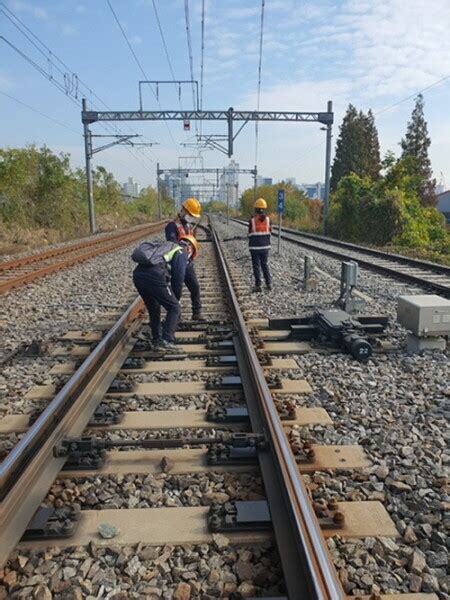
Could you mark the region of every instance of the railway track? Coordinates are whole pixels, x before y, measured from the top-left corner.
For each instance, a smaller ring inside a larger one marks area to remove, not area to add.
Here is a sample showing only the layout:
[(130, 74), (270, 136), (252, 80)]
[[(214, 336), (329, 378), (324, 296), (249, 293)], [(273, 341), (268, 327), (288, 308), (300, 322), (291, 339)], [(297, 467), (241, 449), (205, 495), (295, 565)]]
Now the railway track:
[[(355, 261), (361, 266), (376, 272), (414, 285), (447, 298), (450, 297), (450, 267), (448, 266), (394, 254), (387, 253), (382, 251), (318, 235), (298, 231), (290, 228), (282, 227), (282, 238), (301, 246), (340, 260), (350, 260)], [(232, 219), (233, 221), (242, 225), (247, 225), (247, 222), (239, 219)], [(278, 235), (278, 228), (273, 226), (273, 235)]]
[[(235, 544), (256, 543), (275, 538), (281, 563), (287, 597), (333, 599), (346, 598), (326, 546), (326, 537), (397, 536), (395, 527), (379, 502), (354, 502), (313, 505), (301, 475), (319, 470), (352, 469), (370, 465), (360, 447), (303, 447), (298, 440), (293, 448), (289, 432), (293, 427), (308, 424), (331, 425), (331, 417), (322, 409), (301, 407), (295, 400), (311, 391), (306, 381), (293, 377), (287, 380), (278, 376), (297, 367), (290, 358), (276, 358), (305, 350), (305, 344), (285, 344), (285, 332), (266, 330), (264, 320), (252, 321), (244, 317), (238, 297), (243, 284), (238, 269), (228, 264), (214, 229), (210, 240), (204, 240), (199, 272), (209, 321), (203, 325), (185, 321), (177, 335), (181, 355), (162, 358), (146, 347), (142, 303), (135, 299), (110, 329), (101, 323), (97, 332), (69, 332), (53, 354), (67, 360), (51, 369), (52, 376), (63, 379), (58, 390), (53, 384), (30, 389), (29, 398), (49, 403), (31, 426), (26, 415), (12, 415), (0, 420), (0, 433), (17, 432), (25, 434), (0, 465), (1, 514), (0, 519), (1, 542), (0, 560), (3, 565), (43, 500), (51, 506), (48, 493), (54, 481), (128, 473), (244, 472), (257, 470), (263, 481), (266, 500), (190, 507), (83, 510), (72, 537), (20, 542), (19, 549), (80, 546), (93, 542), (100, 547), (119, 544), (148, 545), (211, 543), (219, 532)], [(87, 433), (91, 438), (89, 452), (78, 467), (69, 462), (67, 439), (78, 439)], [(178, 410), (185, 397), (212, 397), (201, 410)], [(97, 531), (104, 520), (117, 531), (113, 540), (103, 539)], [(173, 398), (172, 410), (148, 410), (162, 396)], [(111, 410), (113, 420), (106, 425), (97, 407), (104, 405)], [(107, 451), (106, 462), (93, 472), (88, 466)], [(140, 436), (117, 438), (117, 431), (141, 431)], [(141, 396), (140, 410), (127, 411), (126, 405)], [(183, 372), (182, 381), (171, 381), (170, 373)], [(118, 414), (112, 408), (122, 402), (126, 412)]]
[(53, 273), (84, 261), (101, 254), (113, 251), (158, 230), (164, 222), (148, 224), (101, 237), (88, 238), (82, 241), (9, 261), (0, 262), (0, 295)]

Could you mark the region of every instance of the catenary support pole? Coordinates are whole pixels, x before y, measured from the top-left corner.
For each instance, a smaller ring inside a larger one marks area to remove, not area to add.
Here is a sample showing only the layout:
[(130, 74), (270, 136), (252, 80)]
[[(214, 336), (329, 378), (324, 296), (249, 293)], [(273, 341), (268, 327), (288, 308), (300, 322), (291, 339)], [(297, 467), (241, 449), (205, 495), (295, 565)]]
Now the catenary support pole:
[[(328, 220), (330, 197), (331, 153), (332, 129), (332, 123), (328, 123), (326, 126), (326, 145), (325, 168), (325, 183), (324, 206), (324, 233), (327, 234), (328, 226)], [(333, 106), (332, 101), (328, 101), (327, 108), (328, 112), (332, 114)]]
[(157, 192), (158, 212), (158, 217), (160, 221), (162, 218), (161, 196), (160, 176), (159, 172), (160, 174), (159, 161), (157, 164)]
[(229, 224), (229, 189), (230, 185), (228, 181), (225, 181), (226, 197), (226, 204), (227, 222), (227, 227)]
[[(88, 123), (84, 121), (83, 125), (84, 133), (85, 155), (86, 171), (87, 191), (89, 212), (90, 230), (91, 234), (96, 233), (96, 225), (95, 210), (93, 190), (93, 185), (91, 164), (92, 152), (92, 145), (91, 134)], [(87, 104), (86, 99), (82, 98), (82, 108), (83, 112), (87, 112)]]

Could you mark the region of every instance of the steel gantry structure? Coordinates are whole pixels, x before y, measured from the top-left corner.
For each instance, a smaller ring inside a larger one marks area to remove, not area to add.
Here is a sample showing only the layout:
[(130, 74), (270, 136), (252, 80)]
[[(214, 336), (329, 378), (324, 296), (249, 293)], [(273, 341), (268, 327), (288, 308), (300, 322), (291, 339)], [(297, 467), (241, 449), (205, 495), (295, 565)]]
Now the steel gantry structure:
[[(317, 123), (325, 125), (326, 133), (325, 180), (325, 205), (324, 218), (326, 223), (328, 214), (331, 154), (332, 125), (334, 118), (331, 101), (328, 101), (327, 110), (323, 112), (287, 111), (255, 111), (235, 110), (232, 106), (226, 110), (171, 110), (149, 111), (144, 110), (122, 111), (94, 111), (86, 109), (86, 102), (83, 101), (82, 120), (85, 130), (85, 135), (89, 135), (89, 126), (95, 122), (116, 121), (159, 121), (178, 120), (188, 122), (192, 120), (209, 121), (223, 121), (227, 122), (228, 157), (233, 156), (234, 146), (234, 140), (247, 123), (251, 121), (300, 123), (301, 122)], [(234, 130), (234, 122), (241, 122), (240, 126), (235, 134)], [(90, 200), (89, 206), (93, 205)]]
[[(252, 175), (254, 182), (256, 186), (257, 168), (256, 164), (253, 169), (229, 167), (211, 168), (192, 168), (188, 167), (168, 168), (160, 168), (159, 162), (157, 164), (157, 172), (158, 207), (160, 206), (161, 192), (161, 181), (160, 176), (166, 174), (177, 177), (181, 180), (183, 176), (187, 177), (190, 175), (215, 175), (215, 184), (211, 183), (207, 184), (212, 188), (214, 192), (220, 188), (220, 177), (229, 174), (247, 174)], [(189, 186), (195, 189), (200, 187), (204, 187), (205, 184), (189, 183)], [(228, 194), (229, 195), (228, 185), (225, 182), (227, 206), (229, 202)]]

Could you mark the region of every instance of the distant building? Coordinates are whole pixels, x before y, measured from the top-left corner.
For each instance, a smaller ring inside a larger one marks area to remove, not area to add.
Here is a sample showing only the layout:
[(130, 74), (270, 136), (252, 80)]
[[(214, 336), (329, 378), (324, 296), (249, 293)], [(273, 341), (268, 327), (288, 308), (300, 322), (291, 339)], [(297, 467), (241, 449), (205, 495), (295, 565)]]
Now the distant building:
[(437, 208), (445, 217), (447, 224), (450, 224), (450, 190), (437, 194), (437, 198), (438, 202), (437, 204)]
[(182, 202), (193, 195), (192, 188), (189, 178), (184, 174), (176, 175), (165, 173), (164, 175), (164, 179), (160, 180), (160, 188), (162, 193), (174, 199), (177, 209), (181, 206)]
[(124, 196), (134, 197), (138, 197), (141, 189), (139, 184), (135, 182), (134, 181), (132, 177), (128, 177), (128, 182), (123, 184), (122, 188)]
[(300, 184), (299, 189), (303, 191), (309, 198), (314, 199), (319, 199), (323, 200), (325, 192), (325, 187), (323, 183), (318, 182), (314, 184)]
[(256, 186), (258, 187), (265, 186), (269, 186), (273, 185), (273, 179), (260, 176), (257, 176), (256, 179)]
[(286, 183), (291, 185), (297, 188), (296, 179), (295, 177), (289, 177), (291, 178), (286, 178), (285, 181)]
[(218, 199), (224, 202), (229, 202), (230, 206), (237, 207), (238, 203), (239, 175), (238, 171), (240, 167), (238, 163), (234, 160), (231, 160), (228, 166), (224, 168), (219, 177), (217, 192)]

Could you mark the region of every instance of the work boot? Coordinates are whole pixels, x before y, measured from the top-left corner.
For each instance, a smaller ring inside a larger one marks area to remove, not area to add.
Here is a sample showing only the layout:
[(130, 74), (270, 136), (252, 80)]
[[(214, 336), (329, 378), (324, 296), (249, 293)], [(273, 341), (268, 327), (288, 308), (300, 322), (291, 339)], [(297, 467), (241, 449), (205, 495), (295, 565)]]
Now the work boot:
[(254, 293), (258, 293), (262, 292), (262, 288), (261, 285), (255, 285), (252, 290)]
[(202, 313), (201, 310), (195, 310), (197, 311), (193, 311), (191, 320), (194, 321), (198, 321), (205, 322), (206, 320), (206, 319)]
[(159, 345), (159, 349), (161, 352), (170, 353), (178, 353), (181, 351), (180, 350), (176, 344), (172, 342), (162, 339)]
[(270, 284), (266, 284), (266, 287), (267, 291), (272, 291), (272, 285)]

